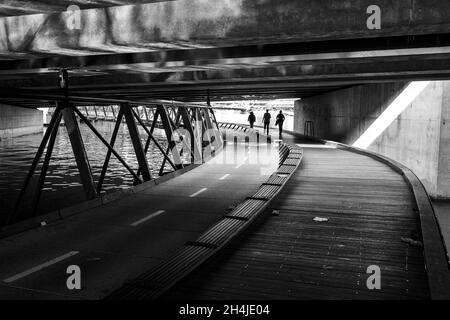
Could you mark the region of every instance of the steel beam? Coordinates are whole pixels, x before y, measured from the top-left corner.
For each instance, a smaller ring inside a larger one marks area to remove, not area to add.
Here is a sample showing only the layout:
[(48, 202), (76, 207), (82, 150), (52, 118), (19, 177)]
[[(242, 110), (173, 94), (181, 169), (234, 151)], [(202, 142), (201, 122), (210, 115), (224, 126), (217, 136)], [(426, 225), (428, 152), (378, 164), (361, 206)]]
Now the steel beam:
[(185, 129), (187, 130), (190, 135), (191, 160), (192, 163), (201, 163), (202, 161), (202, 152), (201, 143), (199, 144), (193, 129), (192, 120), (188, 112), (187, 108), (180, 107), (179, 110), (180, 114), (182, 118)]
[[(104, 179), (109, 163), (112, 152), (111, 149), (108, 149), (102, 169), (97, 185), (97, 190), (98, 194), (100, 194)], [(110, 142), (111, 147), (115, 148), (114, 147), (114, 146), (117, 136), (123, 117), (123, 110), (119, 109), (115, 125)], [(111, 107), (114, 113), (114, 108), (112, 105)]]
[(112, 105), (110, 106), (111, 108), (114, 120), (117, 120), (114, 106)]
[(140, 178), (137, 175), (129, 166), (125, 161), (104, 138), (95, 128), (89, 120), (85, 117), (83, 115), (78, 109), (74, 108), (75, 113), (82, 119), (91, 130), (100, 140), (114, 155), (130, 173), (139, 183), (141, 182)]
[[(141, 118), (134, 112), (133, 112), (135, 117), (142, 127), (145, 130), (148, 135), (147, 141), (144, 149), (144, 153), (147, 154), (150, 143), (150, 141), (153, 141), (164, 157), (164, 162), (166, 159), (175, 170), (177, 169), (175, 165), (169, 157), (167, 153), (169, 152), (165, 152), (157, 140), (153, 137), (154, 124), (153, 124), (151, 129), (149, 130), (145, 125), (145, 124)], [(140, 171), (138, 171), (138, 176), (140, 173)]]
[(192, 109), (192, 111), (193, 116), (194, 120), (194, 138), (197, 143), (200, 151), (201, 149), (202, 157), (202, 162), (203, 160), (203, 121), (201, 115), (200, 110), (196, 108)]
[(219, 148), (222, 148), (223, 146), (223, 138), (221, 134), (221, 130), (220, 129), (219, 124), (215, 115), (215, 113), (212, 107), (210, 107), (210, 104), (208, 104), (210, 113), (212, 116), (213, 122), (215, 125), (215, 129), (218, 131), (219, 135), (220, 136), (215, 138), (218, 140)]
[(134, 113), (131, 109), (129, 104), (124, 103), (120, 105), (123, 110), (124, 114), (131, 140), (132, 141), (136, 156), (139, 166), (139, 171), (142, 175), (144, 181), (148, 181), (152, 178), (148, 163), (144, 150), (142, 146), (141, 139), (135, 120)]
[(204, 126), (203, 135), (203, 142), (205, 142), (205, 147), (208, 148), (210, 155), (212, 151), (211, 148), (214, 145), (212, 140), (211, 130), (213, 129), (212, 126), (211, 120), (207, 109), (201, 109), (203, 110), (199, 110), (201, 115), (203, 119)]
[(71, 104), (67, 104), (62, 110), (62, 114), (70, 140), (77, 165), (80, 175), (80, 177), (87, 199), (92, 199), (98, 196), (97, 195), (95, 184), (87, 155), (77, 121), (74, 110), (75, 107)]
[(44, 161), (41, 170), (40, 176), (37, 185), (34, 198), (33, 205), (33, 216), (36, 216), (38, 207), (46, 177), (53, 150), (59, 127), (60, 122), (63, 115), (59, 112), (57, 116), (58, 117), (52, 129), (51, 135), (48, 144)]
[(60, 107), (57, 105), (56, 109), (52, 116), (50, 123), (46, 130), (43, 138), (38, 149), (25, 179), (23, 186), (18, 196), (13, 210), (7, 219), (6, 222), (7, 225), (14, 222), (16, 215), (24, 195), (31, 180), (38, 164), (40, 160), (50, 137), (52, 131), (57, 121), (61, 111)]
[(167, 109), (164, 105), (160, 105), (156, 108), (161, 118), (166, 135), (166, 136), (168, 143), (169, 149), (172, 153), (173, 158), (176, 166), (178, 168), (182, 168), (183, 166), (179, 151), (175, 142), (173, 138), (174, 130), (172, 126), (172, 122), (169, 116)]

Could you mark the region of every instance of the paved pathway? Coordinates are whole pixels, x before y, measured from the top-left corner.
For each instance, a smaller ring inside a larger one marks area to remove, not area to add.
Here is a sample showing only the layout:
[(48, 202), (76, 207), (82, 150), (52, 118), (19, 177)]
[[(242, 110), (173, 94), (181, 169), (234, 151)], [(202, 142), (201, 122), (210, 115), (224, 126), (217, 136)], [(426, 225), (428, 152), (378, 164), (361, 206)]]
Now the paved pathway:
[[(188, 297), (196, 299), (420, 299), (429, 298), (429, 293), (422, 249), (402, 242), (401, 237), (409, 238), (412, 232), (420, 230), (418, 213), (414, 209), (414, 201), (411, 192), (403, 178), (386, 165), (369, 157), (321, 145), (308, 144), (286, 134), (284, 139), (303, 144), (304, 153), (302, 165), (260, 219), (226, 249), (211, 261), (194, 272), (170, 291), (164, 298), (173, 299)], [(381, 290), (369, 290), (366, 285), (368, 277), (367, 268), (374, 265), (381, 269)], [(270, 215), (274, 209), (279, 210), (279, 216)], [(320, 223), (316, 218), (327, 219)]]
[[(0, 240), (0, 299), (44, 299), (71, 298), (96, 299), (101, 298), (122, 285), (125, 280), (135, 277), (151, 267), (189, 240), (192, 240), (213, 224), (231, 207), (255, 192), (274, 170), (278, 162), (278, 151), (275, 144), (257, 146), (251, 143), (247, 150), (241, 136), (236, 155), (234, 145), (229, 143), (223, 154), (219, 154), (215, 159), (180, 176), (99, 208), (92, 209), (54, 224)], [(66, 270), (69, 265), (76, 265), (81, 268), (82, 278), (82, 290), (68, 290), (66, 284), (67, 277)], [(227, 161), (223, 162), (224, 155)]]

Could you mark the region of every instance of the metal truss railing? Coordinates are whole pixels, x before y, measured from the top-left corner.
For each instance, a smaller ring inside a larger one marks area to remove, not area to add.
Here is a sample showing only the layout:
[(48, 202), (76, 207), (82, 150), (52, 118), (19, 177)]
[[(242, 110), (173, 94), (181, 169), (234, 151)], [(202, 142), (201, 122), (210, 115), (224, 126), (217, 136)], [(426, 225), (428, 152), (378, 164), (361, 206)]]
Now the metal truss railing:
[[(37, 185), (35, 189), (30, 216), (36, 216), (43, 186), (51, 159), (56, 137), (62, 120), (64, 121), (75, 158), (83, 188), (87, 199), (93, 199), (100, 195), (111, 157), (114, 156), (127, 170), (134, 179), (135, 185), (153, 179), (154, 175), (151, 171), (148, 163), (147, 155), (152, 142), (163, 156), (163, 160), (158, 175), (165, 174), (164, 169), (167, 163), (174, 170), (182, 168), (187, 164), (182, 162), (182, 154), (187, 151), (190, 155), (190, 163), (202, 164), (208, 153), (212, 151), (216, 154), (223, 148), (223, 139), (213, 109), (208, 105), (167, 104), (135, 105), (125, 102), (108, 106), (78, 106), (67, 99), (56, 101), (52, 116), (39, 147), (32, 162), (12, 212), (7, 220), (7, 224), (14, 223), (26, 192), (41, 160), (43, 161)], [(85, 123), (90, 130), (107, 149), (99, 179), (95, 183), (79, 127), (80, 121)], [(137, 171), (133, 170), (115, 148), (115, 144), (121, 123), (126, 124), (133, 145), (136, 158), (139, 166)], [(109, 142), (95, 127), (95, 120), (115, 121), (115, 126)], [(157, 126), (165, 132), (168, 147), (165, 150), (155, 137), (153, 132)], [(142, 144), (139, 128), (141, 126), (147, 136), (145, 144)]]

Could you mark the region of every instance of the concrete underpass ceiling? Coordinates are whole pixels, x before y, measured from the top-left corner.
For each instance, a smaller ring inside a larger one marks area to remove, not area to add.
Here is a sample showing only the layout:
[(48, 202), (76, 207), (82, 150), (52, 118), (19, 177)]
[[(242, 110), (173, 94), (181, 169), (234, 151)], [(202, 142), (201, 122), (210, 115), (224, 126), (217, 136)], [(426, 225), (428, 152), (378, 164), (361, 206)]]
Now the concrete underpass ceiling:
[[(60, 98), (56, 85), (58, 68), (70, 68), (70, 95), (85, 101), (90, 98), (118, 99), (142, 102), (157, 99), (188, 101), (205, 101), (208, 89), (212, 100), (275, 98), (301, 98), (363, 83), (422, 79), (448, 79), (450, 75), (450, 11), (446, 0), (424, 1), (405, 2), (386, 0), (377, 1), (383, 12), (381, 30), (368, 30), (366, 26), (366, 2), (353, 0), (344, 2), (327, 0), (313, 3), (305, 0), (178, 0), (172, 1), (118, 0), (80, 1), (24, 0), (5, 0), (0, 5), (0, 99), (4, 103), (33, 107), (45, 105)], [(67, 22), (66, 7), (74, 4), (80, 6), (80, 28), (72, 29)]]

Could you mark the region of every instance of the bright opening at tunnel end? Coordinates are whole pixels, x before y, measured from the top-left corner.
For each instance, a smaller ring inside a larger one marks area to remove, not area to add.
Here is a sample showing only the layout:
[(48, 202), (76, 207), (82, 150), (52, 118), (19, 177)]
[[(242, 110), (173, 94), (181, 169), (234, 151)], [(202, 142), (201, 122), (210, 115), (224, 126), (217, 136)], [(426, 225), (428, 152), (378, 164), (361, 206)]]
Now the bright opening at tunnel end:
[(407, 86), (369, 127), (353, 144), (353, 147), (364, 149), (367, 149), (384, 131), (413, 101), (430, 83), (432, 81), (413, 81)]

